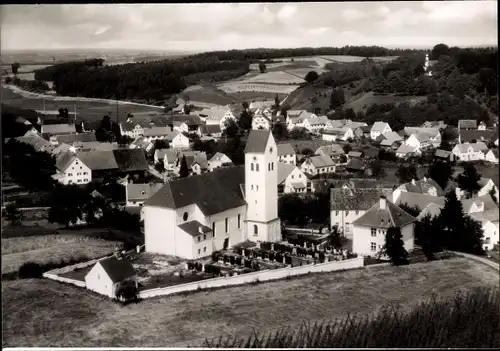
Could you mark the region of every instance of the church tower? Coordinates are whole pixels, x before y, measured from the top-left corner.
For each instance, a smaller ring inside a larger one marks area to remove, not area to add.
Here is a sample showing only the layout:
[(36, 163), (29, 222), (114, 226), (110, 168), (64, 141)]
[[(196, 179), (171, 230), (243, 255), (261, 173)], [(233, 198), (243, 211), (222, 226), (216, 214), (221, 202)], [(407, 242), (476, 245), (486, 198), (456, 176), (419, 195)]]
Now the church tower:
[(427, 76), (432, 76), (432, 73), (429, 60), (429, 54), (426, 54), (425, 58), (424, 69), (425, 73), (423, 73)]
[(246, 236), (249, 241), (265, 241), (276, 242), (281, 240), (281, 224), (278, 215), (278, 189), (277, 185), (278, 177), (278, 157), (276, 144), (272, 133), (268, 130), (251, 130), (248, 139), (245, 150), (245, 196), (247, 204), (246, 227)]

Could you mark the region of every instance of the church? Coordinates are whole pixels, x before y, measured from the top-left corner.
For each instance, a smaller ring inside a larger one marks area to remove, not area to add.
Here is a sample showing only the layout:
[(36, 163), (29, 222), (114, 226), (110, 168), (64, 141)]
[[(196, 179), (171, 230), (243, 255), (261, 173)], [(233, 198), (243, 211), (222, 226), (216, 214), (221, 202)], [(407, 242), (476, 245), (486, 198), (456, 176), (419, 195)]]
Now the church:
[(248, 139), (245, 150), (245, 166), (222, 168), (208, 173), (177, 179), (167, 183), (144, 204), (145, 252), (177, 256), (188, 260), (208, 256), (215, 251), (227, 248), (245, 241), (265, 241), (276, 242), (281, 240), (281, 225), (278, 216), (278, 150), (272, 134), (269, 130), (251, 130)]

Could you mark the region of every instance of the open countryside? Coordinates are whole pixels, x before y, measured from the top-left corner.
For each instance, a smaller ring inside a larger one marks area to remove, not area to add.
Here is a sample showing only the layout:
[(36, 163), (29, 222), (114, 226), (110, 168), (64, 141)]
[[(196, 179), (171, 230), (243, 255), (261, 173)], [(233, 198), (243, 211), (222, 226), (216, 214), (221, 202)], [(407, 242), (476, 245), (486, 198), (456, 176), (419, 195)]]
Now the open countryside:
[[(500, 344), (498, 307), (499, 239), (499, 188), (497, 47), (486, 43), (481, 48), (464, 37), (457, 44), (454, 25), (442, 21), (443, 43), (434, 43), (435, 34), (422, 24), (417, 34), (427, 44), (413, 48), (406, 44), (416, 35), (411, 26), (391, 24), (400, 37), (388, 37), (380, 31), (399, 10), (391, 3), (273, 4), (119, 5), (64, 7), (65, 21), (59, 21), (58, 5), (19, 11), (19, 7), (3, 6), (7, 40), (20, 21), (36, 35), (5, 41), (8, 48), (2, 66), (2, 274), (4, 347), (217, 347), (222, 348), (345, 347), (476, 347), (497, 348)], [(446, 2), (430, 6), (418, 2), (405, 4), (406, 11), (420, 11), (422, 21), (437, 20), (436, 13), (461, 13), (478, 37), (493, 38), (492, 6), (486, 2), (462, 3), (452, 10)], [(69, 50), (37, 50), (38, 45), (48, 39), (43, 29), (46, 22), (67, 36), (53, 34), (50, 41)], [(82, 26), (77, 39), (66, 22), (90, 23), (89, 13), (103, 26), (92, 34)], [(389, 46), (358, 46), (354, 29)], [(186, 47), (186, 53), (141, 48), (145, 45), (159, 48)], [(124, 49), (84, 49), (107, 46), (105, 37)], [(323, 25), (322, 13), (334, 13), (338, 18)], [(289, 39), (305, 46), (278, 49)], [(194, 22), (203, 44), (188, 30)], [(137, 30), (145, 17), (150, 27)], [(127, 23), (120, 35), (115, 30), (120, 23)], [(344, 34), (332, 37), (332, 28)]]

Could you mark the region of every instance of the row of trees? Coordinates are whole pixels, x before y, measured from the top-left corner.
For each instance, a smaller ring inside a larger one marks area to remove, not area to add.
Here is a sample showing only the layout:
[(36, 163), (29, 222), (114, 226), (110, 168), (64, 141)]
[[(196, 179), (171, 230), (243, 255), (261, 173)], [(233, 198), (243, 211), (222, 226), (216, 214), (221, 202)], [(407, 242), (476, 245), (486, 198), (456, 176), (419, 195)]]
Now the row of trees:
[(44, 93), (51, 89), (50, 88), (47, 83), (43, 81), (35, 80), (27, 80), (21, 79), (17, 77), (6, 77), (5, 80), (5, 84), (13, 84), (25, 90), (37, 93)]

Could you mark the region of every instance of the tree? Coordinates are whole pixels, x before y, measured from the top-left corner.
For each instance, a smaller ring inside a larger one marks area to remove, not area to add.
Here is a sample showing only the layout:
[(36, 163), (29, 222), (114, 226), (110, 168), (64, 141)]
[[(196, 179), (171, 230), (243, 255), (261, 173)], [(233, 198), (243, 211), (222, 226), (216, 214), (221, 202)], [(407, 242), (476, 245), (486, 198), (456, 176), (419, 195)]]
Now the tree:
[(438, 60), (441, 56), (450, 54), (450, 50), (448, 46), (442, 43), (435, 45), (430, 54), (429, 57), (430, 60)]
[(89, 194), (85, 192), (84, 188), (81, 188), (77, 185), (67, 185), (57, 184), (51, 193), (48, 200), (49, 210), (49, 222), (61, 224), (67, 226), (76, 224), (77, 220), (84, 220), (84, 210), (85, 206), (90, 200)]
[(386, 172), (380, 160), (374, 160), (370, 162), (369, 167), (372, 177), (374, 177), (377, 179), (381, 179), (385, 177), (386, 176)]
[(448, 162), (437, 161), (432, 164), (429, 168), (428, 172), (428, 176), (432, 179), (437, 182), (439, 186), (444, 190), (447, 186), (449, 181), (452, 177), (453, 173), (453, 169)]
[(347, 241), (346, 237), (341, 233), (337, 225), (334, 225), (331, 230), (330, 234), (328, 237), (328, 243), (336, 249), (339, 250), (343, 248)]
[(155, 170), (161, 174), (161, 173), (165, 172), (165, 170), (164, 163), (160, 161), (161, 162), (157, 162), (154, 166)]
[(345, 153), (346, 154), (348, 154), (351, 150), (352, 152), (352, 148), (350, 144), (345, 144), (342, 148)]
[(186, 157), (184, 155), (181, 160), (180, 168), (179, 173), (179, 177), (182, 178), (187, 177), (189, 174), (189, 169), (187, 163)]
[(260, 73), (265, 73), (267, 70), (266, 66), (262, 61), (261, 63), (260, 61), (259, 66)]
[(333, 90), (330, 97), (330, 107), (333, 111), (343, 106), (345, 102), (345, 98), (343, 89), (339, 87), (334, 89)]
[(409, 214), (414, 217), (416, 217), (420, 214), (421, 210), (418, 205), (414, 205), (412, 206), (406, 203), (402, 203), (398, 205), (399, 207)]
[(58, 110), (59, 114), (59, 118), (60, 117), (64, 119), (68, 119), (69, 117), (69, 112), (67, 108), (59, 108)]
[(273, 135), (276, 140), (286, 140), (288, 137), (288, 130), (283, 122), (279, 121), (280, 122), (275, 123), (272, 129), (272, 131)]
[(11, 65), (11, 69), (13, 74), (16, 75), (18, 74), (18, 71), (21, 66), (20, 63), (16, 62), (12, 64)]
[(240, 135), (240, 129), (237, 123), (231, 118), (226, 120), (225, 124), (225, 128), (223, 132), (223, 136), (230, 138), (238, 138)]
[(154, 141), (154, 146), (155, 150), (164, 149), (168, 149), (169, 147), (169, 143), (167, 139), (158, 139)]
[(277, 93), (275, 97), (275, 102), (274, 106), (273, 106), (275, 110), (278, 110), (280, 106), (280, 102), (281, 102), (279, 97)]
[(248, 110), (249, 106), (249, 103), (247, 101), (243, 101), (242, 104), (242, 106), (244, 110)]
[(440, 251), (440, 248), (438, 244), (438, 239), (441, 232), (438, 219), (434, 218), (429, 214), (428, 214), (415, 223), (415, 243), (421, 246), (425, 256), (430, 261), (435, 259), (434, 253)]
[(415, 165), (413, 164), (405, 165), (403, 164), (399, 166), (397, 172), (396, 170), (396, 175), (401, 183), (406, 183), (418, 178), (417, 173), (417, 169)]
[(189, 115), (193, 108), (192, 105), (185, 104), (183, 108), (183, 110), (184, 114)]
[(6, 206), (5, 211), (5, 216), (8, 221), (10, 221), (11, 224), (16, 226), (20, 224), (21, 222), (21, 213), (19, 209), (15, 203), (11, 203)]
[(319, 77), (318, 73), (315, 71), (311, 71), (307, 73), (304, 79), (305, 80), (309, 83), (312, 83), (316, 81)]
[(479, 180), (481, 179), (481, 174), (477, 172), (475, 166), (471, 164), (467, 164), (464, 168), (464, 170), (457, 178), (457, 182), (461, 190), (463, 190), (468, 198), (472, 197), (482, 188), (479, 184)]
[(300, 154), (310, 157), (314, 155), (314, 151), (309, 148), (305, 147), (307, 148), (305, 148), (301, 150)]
[(245, 109), (241, 113), (238, 120), (238, 125), (241, 129), (246, 131), (251, 129), (252, 125), (252, 120), (253, 118), (251, 112)]
[(119, 286), (116, 293), (116, 297), (120, 300), (125, 303), (133, 302), (138, 300), (138, 290), (135, 282), (130, 280), (128, 280), (119, 284)]
[(401, 228), (397, 227), (391, 227), (387, 229), (385, 239), (385, 244), (378, 256), (387, 255), (394, 266), (395, 264), (396, 266), (408, 264), (408, 253), (404, 246), (403, 238), (401, 232)]

